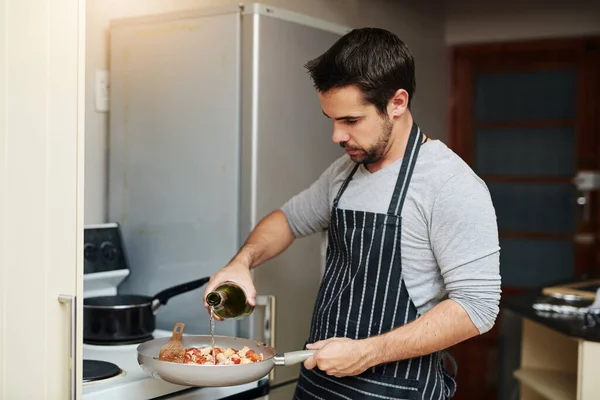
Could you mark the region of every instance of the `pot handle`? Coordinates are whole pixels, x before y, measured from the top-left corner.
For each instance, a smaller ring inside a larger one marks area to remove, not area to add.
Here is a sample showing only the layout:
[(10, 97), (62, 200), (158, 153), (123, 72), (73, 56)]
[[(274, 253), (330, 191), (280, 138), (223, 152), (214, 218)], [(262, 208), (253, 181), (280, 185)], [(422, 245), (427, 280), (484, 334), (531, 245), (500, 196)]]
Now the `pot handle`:
[(181, 284), (168, 288), (158, 293), (153, 297), (152, 302), (152, 310), (155, 311), (162, 305), (166, 305), (169, 299), (176, 296), (193, 290), (203, 286), (210, 281), (210, 277), (206, 277)]

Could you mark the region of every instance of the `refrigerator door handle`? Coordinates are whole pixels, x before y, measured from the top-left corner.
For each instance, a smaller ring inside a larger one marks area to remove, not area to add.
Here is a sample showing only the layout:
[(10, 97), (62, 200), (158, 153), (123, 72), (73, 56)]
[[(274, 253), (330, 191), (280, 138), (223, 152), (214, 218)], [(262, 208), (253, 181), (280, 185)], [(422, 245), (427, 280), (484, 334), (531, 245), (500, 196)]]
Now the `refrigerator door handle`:
[(62, 304), (68, 304), (70, 308), (70, 317), (69, 358), (70, 380), (70, 400), (76, 400), (77, 380), (76, 381), (77, 374), (76, 366), (77, 360), (76, 361), (77, 338), (77, 318), (76, 320), (77, 312), (77, 300), (76, 296), (62, 294), (58, 296), (58, 301)]

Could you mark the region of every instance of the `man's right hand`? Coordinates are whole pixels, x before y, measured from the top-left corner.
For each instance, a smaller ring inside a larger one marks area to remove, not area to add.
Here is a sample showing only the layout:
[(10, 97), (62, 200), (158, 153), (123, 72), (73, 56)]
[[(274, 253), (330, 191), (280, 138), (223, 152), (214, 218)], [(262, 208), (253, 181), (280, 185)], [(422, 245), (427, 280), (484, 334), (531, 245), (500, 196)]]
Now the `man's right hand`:
[(210, 308), (206, 301), (206, 296), (224, 282), (230, 281), (235, 283), (242, 287), (245, 291), (247, 296), (247, 300), (250, 305), (255, 306), (256, 289), (255, 289), (249, 267), (238, 261), (234, 260), (215, 274), (211, 278), (206, 286), (204, 294), (204, 306), (210, 314)]

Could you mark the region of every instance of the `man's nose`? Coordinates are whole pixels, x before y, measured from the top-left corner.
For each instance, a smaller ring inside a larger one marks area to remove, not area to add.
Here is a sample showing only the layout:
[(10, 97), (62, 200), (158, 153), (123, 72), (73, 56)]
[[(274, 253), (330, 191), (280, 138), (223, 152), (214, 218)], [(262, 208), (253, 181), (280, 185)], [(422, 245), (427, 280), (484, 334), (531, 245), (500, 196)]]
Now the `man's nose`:
[(335, 123), (332, 136), (332, 139), (334, 143), (338, 144), (349, 141), (350, 138), (348, 133), (343, 128), (343, 127), (338, 126), (337, 127)]

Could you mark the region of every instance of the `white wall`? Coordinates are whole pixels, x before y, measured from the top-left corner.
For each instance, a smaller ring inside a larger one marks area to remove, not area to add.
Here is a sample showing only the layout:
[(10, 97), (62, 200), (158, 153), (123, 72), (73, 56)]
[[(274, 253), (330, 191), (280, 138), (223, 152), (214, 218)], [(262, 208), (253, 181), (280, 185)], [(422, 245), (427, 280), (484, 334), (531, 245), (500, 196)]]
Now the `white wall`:
[[(447, 116), (446, 107), (447, 81), (443, 10), (435, 6), (440, 4), (437, 0), (407, 0), (395, 2), (384, 0), (263, 0), (267, 4), (306, 14), (352, 27), (375, 26), (388, 29), (399, 35), (413, 51), (417, 65), (417, 90), (414, 106), (414, 113), (420, 125), (432, 136), (444, 139), (446, 135)], [(106, 222), (107, 172), (107, 142), (108, 114), (96, 112), (95, 107), (94, 75), (96, 69), (108, 69), (109, 40), (108, 31), (110, 19), (186, 9), (209, 5), (238, 4), (238, 0), (87, 0), (86, 119), (85, 224)]]
[(467, 43), (509, 41), (520, 39), (533, 39), (557, 37), (596, 35), (600, 34), (600, 0), (547, 0), (529, 1), (515, 0), (493, 1), (446, 0), (446, 43), (451, 45)]

